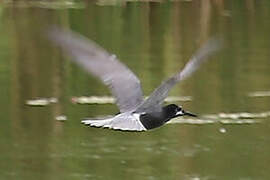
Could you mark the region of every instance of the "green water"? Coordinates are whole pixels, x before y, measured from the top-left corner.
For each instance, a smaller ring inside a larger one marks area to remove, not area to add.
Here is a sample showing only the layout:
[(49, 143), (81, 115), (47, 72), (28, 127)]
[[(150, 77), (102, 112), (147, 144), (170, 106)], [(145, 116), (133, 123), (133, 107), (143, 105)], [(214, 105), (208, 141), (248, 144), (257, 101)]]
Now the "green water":
[[(170, 92), (170, 96), (191, 96), (193, 101), (179, 102), (187, 110), (200, 114), (238, 113), (242, 112), (257, 113), (270, 111), (270, 96), (249, 97), (248, 94), (257, 91), (270, 91), (270, 2), (266, 0), (218, 1), (185, 1), (151, 2), (125, 2), (120, 0), (91, 2), (81, 1), (57, 1), (53, 2), (35, 1), (3, 1), (0, 5), (0, 115), (0, 179), (44, 180), (57, 179), (134, 179), (161, 180), (174, 179), (201, 180), (216, 179), (233, 180), (270, 179), (269, 165), (270, 159), (270, 117), (254, 119), (259, 123), (249, 124), (226, 124), (218, 123), (198, 125), (192, 124), (169, 124), (158, 129), (143, 133), (130, 133), (85, 127), (79, 123), (82, 118), (114, 114), (118, 111), (116, 106), (112, 104), (73, 105), (70, 100), (72, 96), (110, 96), (109, 90), (97, 80), (83, 71), (77, 66), (69, 62), (62, 52), (45, 39), (45, 30), (49, 25), (56, 24), (78, 32), (97, 42), (110, 52), (114, 53), (124, 63), (141, 79), (143, 90), (147, 96), (160, 82), (181, 69), (195, 50), (213, 35), (223, 36), (225, 47), (189, 79), (178, 85)], [(60, 102), (44, 107), (25, 106), (25, 101), (38, 97), (57, 97)], [(67, 119), (64, 123), (54, 119), (60, 115), (66, 115)]]

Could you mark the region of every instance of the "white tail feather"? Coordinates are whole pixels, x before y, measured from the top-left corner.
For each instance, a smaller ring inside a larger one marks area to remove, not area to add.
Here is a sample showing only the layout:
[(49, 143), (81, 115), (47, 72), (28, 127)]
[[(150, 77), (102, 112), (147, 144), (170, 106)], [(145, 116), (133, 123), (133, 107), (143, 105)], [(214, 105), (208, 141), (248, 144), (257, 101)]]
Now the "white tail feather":
[(146, 130), (144, 126), (141, 123), (139, 119), (139, 116), (135, 114), (136, 115), (132, 115), (129, 113), (121, 114), (120, 114), (114, 117), (105, 117), (97, 119), (90, 120), (88, 119), (81, 121), (83, 124), (92, 126), (93, 127), (101, 127), (119, 130), (130, 131), (144, 131)]
[(85, 120), (81, 121), (83, 124), (97, 127), (110, 127), (112, 120), (113, 119), (110, 119), (106, 120)]

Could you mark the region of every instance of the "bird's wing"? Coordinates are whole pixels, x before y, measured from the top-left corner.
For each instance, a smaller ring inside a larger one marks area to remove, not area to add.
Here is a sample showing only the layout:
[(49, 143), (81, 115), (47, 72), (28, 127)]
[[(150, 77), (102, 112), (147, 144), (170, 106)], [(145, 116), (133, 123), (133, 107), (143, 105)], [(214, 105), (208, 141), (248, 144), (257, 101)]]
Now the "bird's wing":
[(157, 88), (154, 91), (149, 97), (149, 98), (142, 102), (143, 103), (137, 107), (136, 112), (156, 112), (161, 110), (163, 101), (167, 97), (170, 90), (176, 83), (181, 81), (189, 77), (192, 73), (196, 71), (202, 63), (206, 61), (208, 56), (209, 56), (220, 49), (222, 44), (220, 39), (214, 38), (212, 39), (211, 39), (194, 54), (185, 66), (183, 70), (165, 81)]
[(68, 30), (64, 30), (56, 27), (53, 27), (48, 31), (49, 39), (59, 46), (69, 55), (74, 56), (71, 60), (79, 65), (87, 71), (91, 73), (103, 81), (110, 89), (112, 93), (116, 98), (116, 103), (120, 110), (120, 112), (126, 112), (133, 109), (143, 102), (143, 96), (139, 79), (136, 76), (130, 69), (123, 64), (117, 60), (116, 56), (108, 53), (101, 47), (92, 41), (74, 32)]

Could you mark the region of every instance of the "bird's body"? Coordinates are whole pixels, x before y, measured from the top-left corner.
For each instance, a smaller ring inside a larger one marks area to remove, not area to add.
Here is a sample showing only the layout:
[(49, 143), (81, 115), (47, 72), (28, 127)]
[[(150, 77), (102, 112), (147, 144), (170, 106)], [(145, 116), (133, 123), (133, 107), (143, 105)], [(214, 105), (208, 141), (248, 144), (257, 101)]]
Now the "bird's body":
[[(164, 106), (160, 112), (155, 112), (145, 113), (140, 115), (140, 120), (143, 125), (147, 130), (156, 128), (161, 126), (173, 118), (177, 117), (178, 116), (184, 115), (189, 112), (186, 112), (180, 107), (174, 104), (169, 104), (171, 105)], [(191, 114), (189, 115), (196, 116), (192, 114)]]
[(95, 120), (91, 120), (87, 119), (82, 121), (85, 125), (88, 125), (96, 127), (103, 127), (117, 130), (136, 131), (144, 131), (156, 128), (161, 126), (171, 119), (175, 117), (187, 114), (191, 116), (196, 116), (192, 114), (187, 112), (186, 112), (182, 109), (176, 105), (172, 104), (169, 105), (162, 108), (162, 111), (158, 112), (147, 113), (128, 112), (117, 114), (116, 116), (102, 119)]
[(103, 127), (117, 130), (132, 131), (144, 131), (162, 126), (164, 124), (173, 118), (184, 115), (195, 116), (195, 115), (185, 111), (180, 107), (174, 104), (172, 104), (165, 106), (162, 105), (164, 100), (168, 95), (169, 90), (177, 83), (185, 79), (195, 72), (202, 63), (211, 54), (220, 48), (220, 42), (215, 39), (210, 40), (203, 47), (199, 49), (186, 65), (183, 70), (162, 83), (145, 101), (143, 98), (143, 94), (141, 88), (140, 81), (134, 73), (117, 59), (115, 55), (110, 54), (93, 42), (71, 31), (55, 28), (49, 31), (49, 38), (57, 44), (70, 55), (74, 57), (72, 60), (90, 73), (100, 79), (103, 83), (109, 87), (112, 93), (116, 98), (116, 103), (120, 111), (121, 112), (113, 117), (101, 119), (87, 119), (82, 121), (82, 123), (95, 127)]

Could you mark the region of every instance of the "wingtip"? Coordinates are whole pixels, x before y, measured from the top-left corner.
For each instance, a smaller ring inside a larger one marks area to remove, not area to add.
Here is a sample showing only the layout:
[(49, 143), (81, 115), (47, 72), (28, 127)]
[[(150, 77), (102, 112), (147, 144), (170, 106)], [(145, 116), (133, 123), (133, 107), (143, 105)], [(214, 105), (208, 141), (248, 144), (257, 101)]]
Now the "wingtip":
[(57, 36), (62, 33), (60, 32), (64, 32), (67, 30), (57, 25), (51, 25), (47, 27), (45, 33), (48, 38), (53, 41), (55, 41), (56, 38), (60, 36)]
[(203, 46), (204, 47), (208, 50), (204, 50), (204, 51), (209, 53), (210, 52), (216, 52), (220, 50), (224, 47), (224, 40), (222, 36), (220, 35), (216, 35), (207, 40)]

